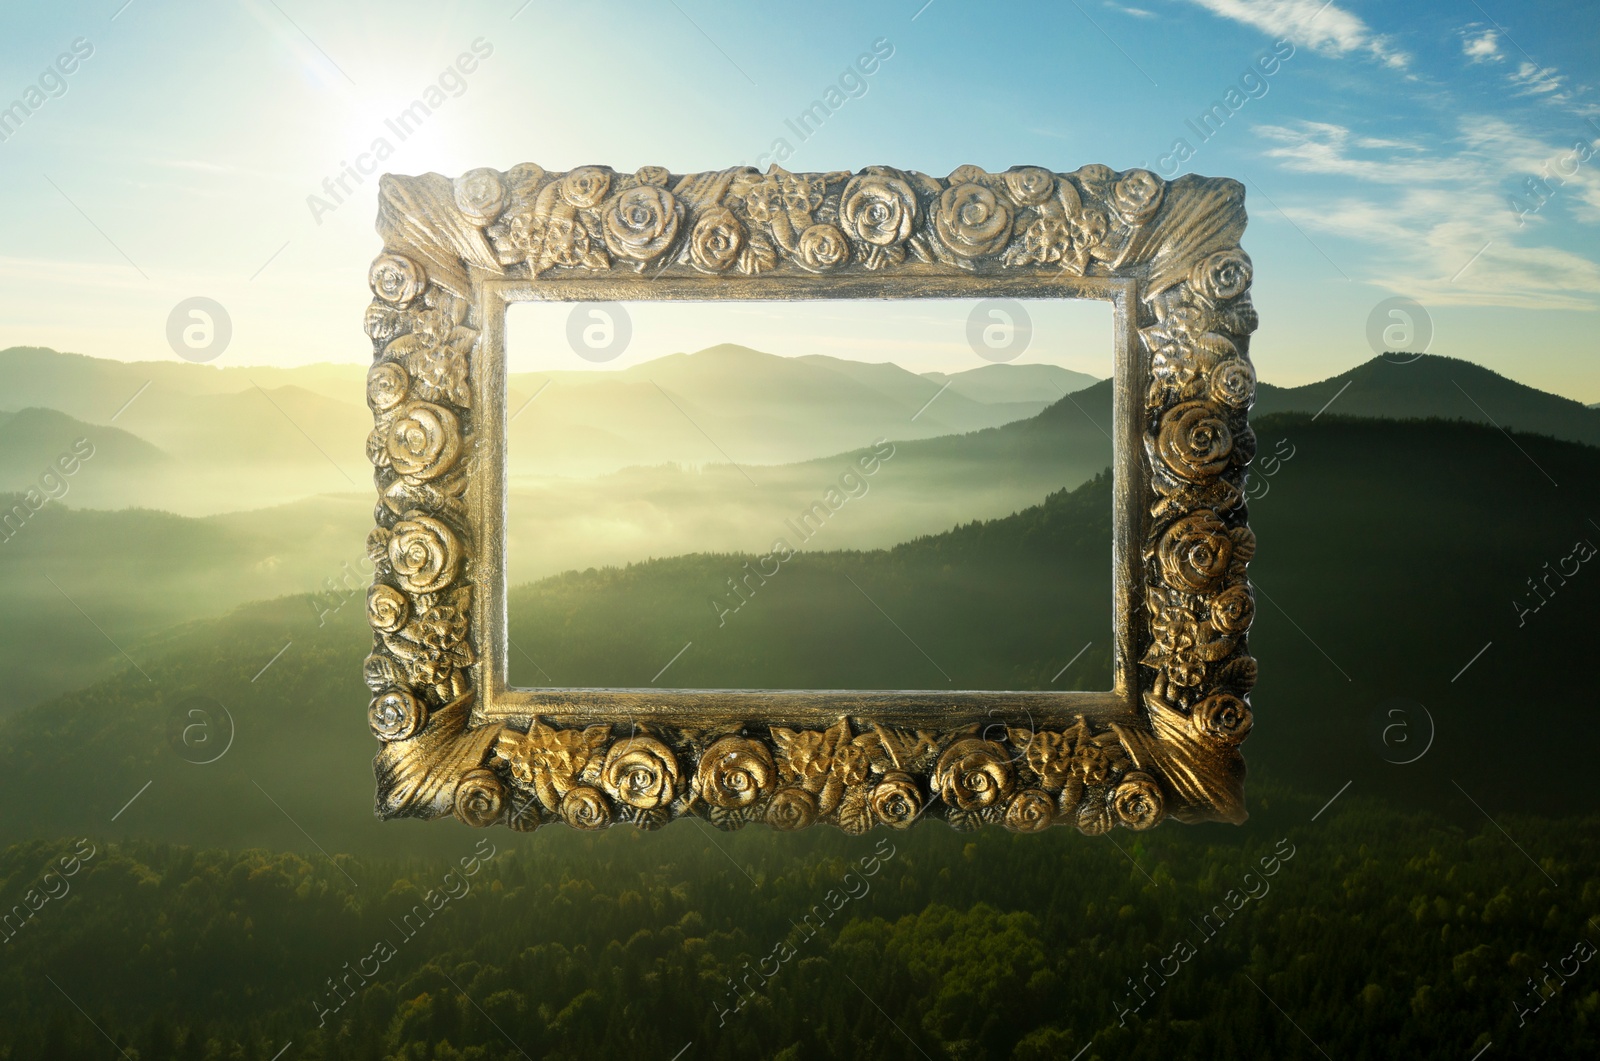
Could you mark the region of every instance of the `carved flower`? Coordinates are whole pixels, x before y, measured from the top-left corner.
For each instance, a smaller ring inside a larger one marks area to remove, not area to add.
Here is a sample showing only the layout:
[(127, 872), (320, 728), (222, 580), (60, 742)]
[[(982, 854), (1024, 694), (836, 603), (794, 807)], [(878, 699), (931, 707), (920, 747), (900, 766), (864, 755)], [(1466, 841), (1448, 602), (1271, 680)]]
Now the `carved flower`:
[(386, 441), (386, 450), (396, 472), (418, 480), (434, 479), (451, 469), (459, 457), (461, 445), (459, 425), (455, 415), (442, 407), (422, 401), (412, 401), (402, 407), (390, 423)]
[(934, 228), (944, 246), (958, 256), (969, 259), (996, 253), (1005, 246), (1011, 235), (1012, 210), (988, 188), (976, 183), (962, 183), (949, 188), (940, 197), (934, 217)]
[(493, 771), (486, 769), (474, 769), (463, 774), (457, 783), (454, 794), (454, 812), (458, 819), (471, 826), (480, 828), (493, 824), (501, 815), (504, 805), (505, 791), (503, 785)]
[(403, 307), (420, 295), (426, 287), (426, 276), (421, 265), (401, 255), (385, 253), (375, 258), (369, 271), (369, 283), (375, 295), (380, 299), (393, 305)]
[(798, 243), (798, 263), (807, 269), (818, 272), (836, 267), (848, 259), (850, 248), (843, 232), (835, 225), (827, 223), (812, 224), (801, 233)]
[(1032, 733), (1025, 745), (1024, 756), (1026, 763), (1040, 778), (1044, 787), (1053, 789), (1063, 787), (1070, 775), (1072, 748), (1071, 738), (1062, 733), (1045, 731)]
[(726, 736), (713, 743), (702, 756), (699, 762), (696, 781), (701, 797), (712, 806), (727, 808), (745, 807), (755, 801), (774, 784), (775, 768), (771, 754), (763, 743), (738, 736)]
[(389, 541), (392, 536), (390, 531), (386, 527), (378, 526), (369, 532), (366, 542), (366, 554), (368, 559), (378, 571), (386, 570), (388, 565), (387, 550)]
[(575, 169), (566, 174), (560, 181), (560, 194), (565, 201), (574, 207), (583, 208), (593, 207), (603, 200), (610, 186), (610, 173), (599, 167), (587, 166)]
[(389, 546), (389, 561), (403, 589), (414, 594), (437, 592), (450, 584), (458, 574), (461, 558), (461, 549), (454, 533), (441, 521), (413, 509), (394, 525)]
[(784, 831), (794, 830), (811, 825), (817, 817), (817, 802), (815, 796), (807, 790), (797, 787), (788, 787), (777, 790), (767, 808), (766, 821), (775, 828)]
[(1164, 814), (1164, 799), (1160, 787), (1151, 775), (1135, 771), (1127, 774), (1111, 793), (1109, 802), (1117, 818), (1130, 828), (1140, 830), (1151, 828), (1159, 822)]
[(1085, 785), (1099, 785), (1107, 783), (1124, 767), (1126, 758), (1114, 734), (1108, 733), (1093, 737), (1084, 735), (1075, 742), (1071, 769), (1078, 781)]
[(599, 789), (586, 785), (570, 788), (561, 798), (559, 812), (563, 822), (574, 828), (588, 830), (602, 829), (612, 823), (612, 809), (604, 794)]
[(394, 339), (384, 350), (386, 356), (403, 364), (411, 380), (411, 389), (418, 398), (432, 401), (443, 400), (465, 407), (472, 403), (467, 370), (467, 354), (477, 337), (477, 330), (465, 326), (467, 302), (435, 288), (425, 296), (425, 305), (409, 313), (410, 333)]
[(912, 188), (903, 180), (888, 175), (867, 173), (854, 177), (845, 185), (840, 202), (840, 221), (846, 232), (866, 243), (879, 247), (890, 247), (904, 242), (911, 234), (917, 214), (917, 201)]
[(604, 214), (603, 223), (606, 245), (615, 256), (641, 263), (652, 261), (663, 253), (676, 237), (683, 208), (667, 190), (651, 185), (643, 185), (626, 190), (614, 200)]
[(1114, 824), (1114, 812), (1106, 800), (1098, 798), (1086, 800), (1079, 804), (1076, 817), (1078, 827), (1083, 834), (1093, 836), (1102, 835), (1110, 831)]
[(657, 166), (643, 166), (635, 172), (635, 180), (642, 185), (650, 185), (664, 187), (670, 179), (670, 173), (665, 167)]
[(1249, 405), (1255, 392), (1256, 379), (1253, 369), (1249, 363), (1240, 358), (1229, 358), (1216, 365), (1210, 372), (1208, 383), (1208, 393), (1213, 401), (1242, 409)]
[(1253, 619), (1255, 608), (1253, 597), (1247, 585), (1241, 583), (1226, 588), (1211, 601), (1210, 614), (1212, 625), (1221, 633), (1231, 635), (1243, 634), (1249, 627)]
[(382, 691), (372, 702), (369, 708), (369, 724), (374, 734), (381, 740), (388, 742), (408, 739), (422, 730), (427, 718), (427, 710), (424, 704), (408, 690), (400, 687), (392, 687)]
[(1029, 206), (1040, 204), (1050, 197), (1056, 186), (1056, 178), (1051, 172), (1040, 167), (1024, 166), (1011, 169), (1002, 175), (1008, 192), (1018, 205)]
[(1215, 252), (1195, 264), (1190, 272), (1189, 281), (1194, 290), (1214, 302), (1219, 302), (1234, 298), (1244, 293), (1250, 285), (1252, 277), (1252, 264), (1248, 255), (1241, 250)]
[(405, 313), (380, 301), (375, 301), (369, 304), (364, 317), (364, 329), (370, 337), (381, 342), (386, 341), (404, 331), (409, 325)]
[(1012, 771), (1004, 749), (993, 741), (973, 737), (956, 740), (940, 757), (933, 776), (933, 783), (948, 804), (958, 810), (970, 810), (997, 805), (1010, 795), (1013, 785)]
[(380, 412), (387, 411), (404, 401), (409, 385), (409, 377), (402, 365), (391, 361), (382, 361), (374, 364), (369, 371), (367, 381), (367, 399), (370, 406)]
[(1189, 401), (1173, 406), (1163, 417), (1158, 431), (1157, 448), (1166, 466), (1178, 477), (1191, 482), (1200, 483), (1221, 473), (1228, 464), (1233, 452), (1233, 436), (1222, 409), (1210, 401)]
[(679, 778), (678, 761), (669, 747), (654, 738), (635, 736), (614, 743), (607, 755), (601, 777), (604, 790), (619, 802), (646, 810), (671, 803), (675, 797)]
[(746, 233), (742, 224), (730, 209), (718, 206), (704, 211), (694, 225), (689, 238), (689, 251), (691, 263), (698, 269), (708, 272), (719, 272), (725, 270), (734, 263), (744, 245)]
[(465, 691), (464, 680), (459, 671), (475, 662), (465, 639), (469, 621), (470, 587), (463, 586), (438, 598), (419, 599), (414, 605), (411, 620), (394, 633), (382, 632), (383, 643), (404, 666), (407, 681), (413, 685), (430, 685), (441, 699), (450, 699)]
[(922, 811), (922, 793), (915, 780), (905, 772), (895, 771), (885, 774), (869, 795), (869, 804), (875, 819), (895, 828), (901, 829), (910, 828)]
[(1127, 172), (1114, 186), (1111, 198), (1112, 208), (1123, 223), (1131, 227), (1139, 226), (1151, 219), (1159, 209), (1164, 198), (1165, 184), (1161, 178), (1148, 170), (1135, 169)]
[(381, 653), (373, 652), (366, 657), (363, 664), (363, 677), (369, 689), (376, 693), (389, 686), (400, 682), (403, 677), (400, 669), (392, 658)]
[(1018, 792), (1006, 807), (1005, 823), (1008, 828), (1021, 832), (1035, 832), (1044, 830), (1052, 824), (1055, 814), (1055, 800), (1046, 792), (1035, 787)]
[(1227, 693), (1215, 693), (1193, 707), (1191, 721), (1196, 730), (1209, 738), (1229, 744), (1236, 744), (1247, 736), (1253, 724), (1252, 712), (1247, 703), (1240, 697)]
[(1192, 593), (1203, 593), (1213, 588), (1226, 572), (1233, 555), (1234, 543), (1225, 524), (1212, 510), (1202, 510), (1174, 522), (1162, 536), (1157, 552), (1162, 574), (1169, 586)]
[(370, 625), (381, 632), (392, 633), (404, 626), (409, 616), (409, 602), (406, 596), (387, 584), (377, 583), (369, 589), (367, 597), (367, 608)]
[[(557, 810), (564, 794), (576, 784), (604, 745), (609, 735), (610, 726), (600, 725), (583, 728), (556, 728), (536, 721), (526, 735), (508, 729), (496, 739), (494, 754), (497, 759), (506, 763), (514, 780), (519, 784), (533, 787), (542, 802), (552, 810)], [(618, 780), (627, 782), (626, 769), (620, 767)]]
[(489, 224), (502, 212), (506, 203), (506, 190), (498, 172), (491, 168), (478, 168), (465, 173), (453, 182), (454, 203), (468, 221), (480, 227)]

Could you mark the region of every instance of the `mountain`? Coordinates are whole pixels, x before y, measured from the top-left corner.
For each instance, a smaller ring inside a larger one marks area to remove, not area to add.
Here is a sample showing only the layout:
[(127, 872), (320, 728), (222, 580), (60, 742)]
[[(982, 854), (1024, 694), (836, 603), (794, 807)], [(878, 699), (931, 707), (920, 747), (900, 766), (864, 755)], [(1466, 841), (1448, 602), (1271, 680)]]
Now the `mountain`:
[(986, 365), (952, 374), (933, 372), (921, 373), (923, 377), (942, 385), (949, 383), (949, 391), (977, 401), (988, 403), (1045, 401), (1052, 402), (1069, 393), (1085, 389), (1100, 381), (1097, 377), (1047, 364), (1024, 364), (1001, 363)]
[[(0, 492), (25, 493), (31, 489), (64, 498), (71, 495), (74, 487), (97, 478), (134, 476), (160, 468), (170, 460), (161, 450), (133, 434), (118, 428), (85, 423), (54, 409), (31, 407), (0, 415)], [(51, 481), (40, 482), (51, 471), (65, 486), (53, 486)], [(78, 477), (92, 464), (93, 476)]]
[[(1591, 655), (1587, 620), (1600, 587), (1573, 542), (1600, 540), (1584, 501), (1600, 483), (1600, 450), (1462, 423), (1384, 421), (1290, 415), (1261, 420), (1262, 452), (1279, 455), (1270, 490), (1252, 503), (1252, 522), (1263, 545), (1251, 573), (1259, 595), (1251, 646), (1261, 665), (1255, 729), (1245, 750), (1252, 776), (1330, 795), (1351, 781), (1354, 794), (1454, 815), (1474, 829), (1483, 823), (1460, 790), (1489, 810), (1560, 814), (1587, 805), (1591, 751), (1583, 739), (1595, 705), (1570, 669)], [(609, 680), (648, 684), (687, 642), (693, 643), (660, 679), (666, 684), (900, 684), (924, 687), (1094, 684), (1105, 672), (1107, 482), (1098, 479), (1017, 514), (872, 552), (801, 551), (721, 625), (709, 603), (754, 555), (697, 555), (562, 575), (513, 589), (510, 613), (514, 681)], [(372, 742), (365, 726), (359, 664), (371, 641), (359, 599), (319, 621), (306, 596), (248, 605), (221, 619), (189, 623), (126, 647), (133, 660), (94, 684), (0, 719), (0, 806), (0, 840), (106, 831), (192, 843), (302, 845), (296, 825), (332, 851), (448, 842), (459, 834), (405, 823), (378, 826), (370, 816)], [(231, 713), (239, 737), (225, 758), (203, 768), (180, 759), (167, 736), (190, 696), (207, 696)], [(1402, 717), (1423, 753), (1401, 767), (1392, 704), (1406, 702)], [(74, 595), (90, 615), (102, 609), (103, 572)], [(1526, 584), (1548, 564), (1569, 574), (1550, 577), (1542, 606)], [(153, 785), (113, 827), (105, 823), (147, 780)], [(1091, 648), (1056, 679), (1086, 641)], [(1563, 484), (1553, 488), (1532, 462)]]
[(914, 439), (967, 432), (1032, 417), (1065, 392), (993, 387), (996, 397), (974, 397), (953, 386), (941, 394), (942, 385), (890, 363), (866, 363), (825, 356), (779, 357), (728, 343), (692, 353), (673, 354), (614, 372), (513, 373), (508, 379), (509, 444), (512, 477), (586, 476), (617, 470), (631, 464), (684, 463), (784, 464), (857, 448), (879, 437)]
[(1476, 422), (1600, 446), (1600, 409), (1530, 387), (1470, 362), (1436, 355), (1423, 355), (1413, 362), (1397, 363), (1377, 357), (1331, 379), (1288, 389), (1261, 383), (1253, 415), (1263, 416), (1278, 412), (1319, 413), (1325, 406), (1330, 414), (1398, 419), (1433, 417)]

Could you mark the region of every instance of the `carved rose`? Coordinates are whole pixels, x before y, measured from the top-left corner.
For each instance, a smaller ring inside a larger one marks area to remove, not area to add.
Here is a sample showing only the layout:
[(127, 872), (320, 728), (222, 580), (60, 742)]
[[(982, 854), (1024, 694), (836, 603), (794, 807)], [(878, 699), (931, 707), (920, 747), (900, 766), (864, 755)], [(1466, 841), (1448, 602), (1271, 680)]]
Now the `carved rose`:
[(427, 718), (427, 708), (416, 696), (404, 688), (393, 687), (384, 690), (373, 700), (369, 708), (369, 724), (374, 734), (381, 740), (388, 742), (408, 739), (422, 730)]
[(669, 747), (654, 738), (635, 736), (615, 743), (608, 752), (602, 772), (602, 785), (609, 795), (627, 805), (648, 810), (671, 803), (676, 795), (679, 773), (677, 759)]
[(712, 806), (727, 808), (745, 807), (757, 800), (775, 783), (775, 769), (772, 757), (765, 744), (738, 736), (728, 736), (715, 741), (700, 758), (696, 780), (701, 797)]
[(1234, 543), (1221, 519), (1211, 510), (1202, 510), (1173, 523), (1162, 536), (1157, 552), (1163, 578), (1173, 588), (1193, 593), (1203, 593), (1213, 588), (1226, 572), (1233, 555)]
[(602, 829), (612, 823), (612, 809), (604, 794), (600, 790), (588, 785), (580, 785), (570, 789), (561, 798), (559, 812), (563, 822), (574, 828), (586, 830)]
[(1041, 789), (1032, 788), (1019, 791), (1006, 807), (1005, 823), (1008, 828), (1021, 832), (1035, 832), (1044, 830), (1052, 824), (1055, 814), (1055, 801), (1049, 794)]
[(850, 252), (849, 245), (842, 231), (834, 224), (821, 223), (811, 225), (801, 233), (798, 243), (798, 262), (806, 269), (819, 272), (835, 267), (847, 260)]
[(934, 217), (934, 229), (944, 246), (958, 256), (969, 259), (996, 253), (1004, 248), (1011, 235), (1012, 210), (988, 188), (976, 183), (964, 183), (948, 188), (940, 197)]
[(767, 808), (766, 821), (776, 829), (787, 831), (806, 827), (815, 821), (817, 814), (817, 804), (815, 796), (803, 788), (790, 787), (780, 789), (775, 793)]
[(413, 301), (426, 288), (426, 277), (421, 265), (401, 255), (385, 253), (375, 258), (369, 271), (369, 283), (375, 295), (380, 299), (392, 305), (402, 307)]
[(1190, 401), (1173, 406), (1163, 417), (1158, 431), (1157, 448), (1164, 463), (1178, 478), (1198, 483), (1220, 474), (1228, 464), (1233, 452), (1233, 436), (1221, 407), (1209, 401)]
[(1208, 392), (1211, 399), (1219, 403), (1242, 409), (1249, 405), (1255, 392), (1256, 378), (1252, 367), (1241, 358), (1230, 358), (1219, 363), (1211, 370), (1208, 381)]
[(560, 193), (565, 201), (574, 207), (583, 208), (593, 207), (603, 200), (610, 186), (610, 173), (598, 167), (589, 166), (575, 169), (566, 174), (560, 181)]
[(463, 774), (456, 786), (454, 796), (454, 812), (457, 818), (470, 826), (482, 828), (492, 824), (501, 816), (504, 805), (505, 791), (503, 785), (493, 771), (486, 769), (474, 769)]
[(670, 173), (665, 167), (657, 166), (643, 166), (634, 175), (637, 182), (642, 185), (665, 186), (670, 178)]
[(480, 227), (489, 224), (502, 212), (506, 203), (506, 190), (498, 172), (490, 168), (478, 168), (470, 171), (457, 178), (453, 184), (454, 201), (457, 207), (470, 222)]
[(732, 211), (724, 207), (714, 207), (702, 213), (692, 229), (689, 240), (690, 262), (697, 268), (707, 272), (719, 272), (725, 270), (734, 263), (745, 242), (745, 229)]
[(922, 811), (922, 793), (915, 780), (905, 772), (896, 771), (885, 774), (870, 793), (869, 804), (875, 819), (894, 828), (902, 829), (910, 828)]
[(391, 361), (376, 362), (369, 371), (367, 381), (367, 399), (370, 406), (380, 412), (389, 410), (400, 404), (405, 399), (409, 385), (409, 376), (403, 366)]
[(1041, 204), (1054, 192), (1056, 179), (1050, 171), (1039, 167), (1026, 166), (1014, 168), (1002, 175), (1008, 192), (1017, 205), (1029, 206)]
[(1011, 767), (1003, 748), (993, 741), (974, 737), (957, 740), (940, 757), (933, 776), (933, 785), (949, 805), (960, 810), (969, 810), (998, 805), (1011, 793), (1013, 782)]
[(418, 480), (434, 479), (446, 472), (455, 464), (460, 454), (461, 440), (457, 417), (447, 409), (427, 402), (413, 401), (403, 406), (391, 421), (386, 440), (386, 451), (396, 472)]
[(1117, 818), (1130, 828), (1140, 830), (1151, 828), (1159, 822), (1164, 814), (1164, 798), (1159, 786), (1153, 777), (1143, 772), (1129, 772), (1110, 794), (1109, 802)]
[(1225, 589), (1211, 601), (1210, 614), (1212, 625), (1221, 633), (1231, 635), (1243, 634), (1251, 624), (1255, 609), (1253, 597), (1247, 585), (1237, 584)]
[(1197, 731), (1209, 738), (1234, 745), (1247, 737), (1253, 723), (1252, 713), (1247, 703), (1240, 697), (1227, 693), (1217, 693), (1203, 700), (1193, 708), (1191, 721)]
[(392, 633), (404, 626), (409, 616), (409, 602), (406, 596), (387, 584), (377, 583), (369, 589), (367, 597), (367, 608), (370, 625), (381, 632)]
[(1250, 257), (1243, 250), (1217, 251), (1196, 263), (1190, 272), (1189, 281), (1193, 289), (1214, 303), (1234, 298), (1244, 293), (1250, 285), (1253, 271)]
[(682, 208), (667, 190), (651, 185), (630, 188), (618, 196), (604, 213), (603, 223), (606, 245), (618, 257), (642, 263), (654, 260), (664, 252), (677, 235)]
[(1127, 172), (1114, 186), (1111, 198), (1112, 208), (1123, 223), (1131, 227), (1142, 225), (1153, 217), (1159, 209), (1164, 198), (1165, 184), (1161, 178), (1148, 170), (1135, 169)]
[(866, 243), (879, 247), (890, 247), (904, 242), (911, 234), (917, 214), (917, 200), (909, 184), (899, 178), (877, 174), (863, 174), (852, 178), (844, 187), (840, 204), (840, 222), (848, 233)]
[(437, 592), (450, 584), (455, 578), (460, 566), (461, 550), (454, 533), (443, 522), (416, 511), (410, 511), (394, 525), (389, 546), (389, 561), (403, 589), (415, 594)]

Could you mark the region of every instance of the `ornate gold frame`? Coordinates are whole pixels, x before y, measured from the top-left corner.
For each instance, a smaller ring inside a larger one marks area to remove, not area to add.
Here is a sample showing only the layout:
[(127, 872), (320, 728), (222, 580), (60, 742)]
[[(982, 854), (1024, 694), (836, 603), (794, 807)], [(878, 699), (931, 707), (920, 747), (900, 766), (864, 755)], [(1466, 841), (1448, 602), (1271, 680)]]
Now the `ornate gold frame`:
[[(366, 329), (375, 346), (367, 393), (376, 421), (368, 447), (380, 496), (368, 549), (378, 569), (367, 602), (376, 645), (366, 661), (380, 818), (444, 816), (526, 830), (552, 820), (587, 829), (627, 820), (647, 829), (691, 813), (730, 829), (761, 819), (781, 829), (827, 821), (853, 833), (937, 814), (961, 829), (994, 822), (1025, 832), (1067, 822), (1090, 834), (1161, 821), (1244, 821), (1242, 755), (1256, 670), (1245, 636), (1255, 608), (1245, 569), (1255, 549), (1242, 488), (1255, 443), (1247, 421), (1255, 385), (1247, 343), (1258, 322), (1251, 301), (1242, 186), (1237, 181), (1086, 166), (1068, 175), (1028, 166), (994, 174), (966, 165), (942, 180), (886, 167), (816, 175), (739, 168), (677, 177), (656, 166), (625, 175), (600, 166), (554, 173), (532, 164), (446, 176), (383, 177), (377, 226), (385, 251), (373, 262)], [(509, 689), (506, 674), (504, 317), (509, 302), (972, 297), (982, 295), (1105, 299), (1116, 313), (1113, 690), (1106, 692)]]

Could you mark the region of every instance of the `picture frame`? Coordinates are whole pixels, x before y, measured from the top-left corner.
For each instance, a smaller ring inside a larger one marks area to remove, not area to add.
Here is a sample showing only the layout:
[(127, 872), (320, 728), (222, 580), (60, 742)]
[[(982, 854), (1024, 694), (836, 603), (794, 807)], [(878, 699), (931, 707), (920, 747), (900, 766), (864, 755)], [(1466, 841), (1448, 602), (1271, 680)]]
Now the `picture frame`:
[[(528, 163), (510, 169), (383, 177), (366, 330), (374, 349), (366, 393), (375, 418), (368, 446), (380, 498), (367, 548), (377, 570), (366, 602), (375, 644), (365, 662), (379, 818), (453, 816), (472, 826), (658, 827), (688, 814), (729, 829), (760, 821), (784, 830), (826, 822), (853, 833), (940, 816), (959, 829), (993, 823), (1024, 832), (1064, 823), (1094, 836), (1117, 826), (1143, 830), (1163, 821), (1244, 821), (1242, 742), (1253, 724), (1248, 695), (1257, 675), (1247, 636), (1255, 605), (1246, 570), (1255, 548), (1243, 486), (1255, 446), (1248, 419), (1255, 388), (1248, 338), (1255, 329), (1243, 188), (1236, 180), (1087, 166), (1067, 174), (1025, 165), (996, 173), (965, 165), (943, 178), (877, 165), (855, 172), (803, 173), (742, 167), (684, 175), (649, 166), (628, 174), (593, 165), (556, 173)], [(1114, 309), (1113, 689), (1105, 692), (575, 689), (516, 689), (507, 684), (505, 316), (508, 305), (524, 301), (976, 298), (1097, 298)]]

